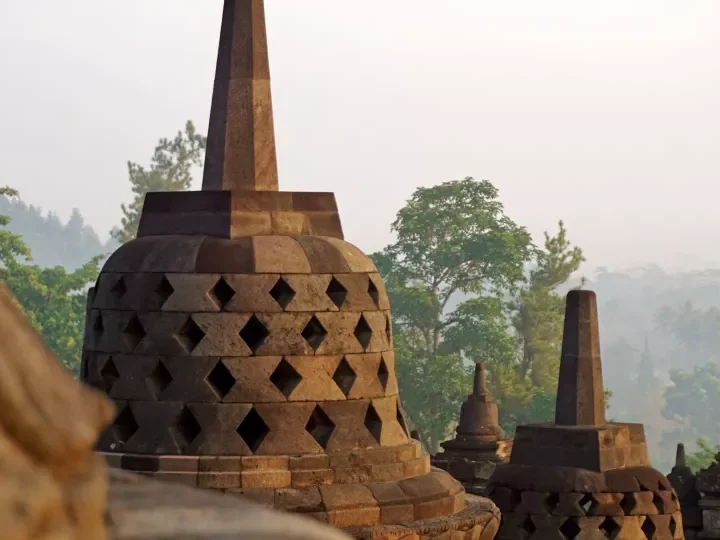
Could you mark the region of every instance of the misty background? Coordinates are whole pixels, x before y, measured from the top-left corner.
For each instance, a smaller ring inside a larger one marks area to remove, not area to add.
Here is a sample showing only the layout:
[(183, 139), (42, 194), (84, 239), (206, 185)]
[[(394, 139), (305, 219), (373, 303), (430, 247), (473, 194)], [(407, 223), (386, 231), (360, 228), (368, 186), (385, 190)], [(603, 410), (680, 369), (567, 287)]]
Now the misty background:
[[(661, 413), (661, 389), (670, 383), (670, 369), (692, 370), (714, 360), (720, 344), (720, 253), (714, 248), (718, 230), (720, 111), (720, 3), (713, 0), (678, 1), (642, 0), (593, 3), (555, 0), (498, 2), (459, 0), (441, 4), (428, 0), (302, 1), (266, 0), (281, 190), (336, 192), (347, 240), (372, 253), (392, 241), (389, 224), (415, 188), (470, 176), (487, 179), (497, 186), (508, 215), (529, 229), (537, 241), (561, 219), (587, 259), (580, 272), (599, 296), (606, 385), (613, 391), (609, 417), (646, 423), (655, 463), (667, 469), (679, 438), (690, 445), (699, 434), (720, 443), (720, 434), (670, 426)], [(108, 233), (121, 218), (120, 204), (131, 200), (126, 161), (147, 162), (159, 137), (171, 136), (190, 118), (204, 133), (207, 125), (222, 2), (190, 0), (126, 0), (121, 3), (85, 0), (18, 2), (0, 1), (0, 172), (3, 183), (19, 189), (22, 201), (0, 200), (0, 213), (11, 216), (10, 229), (23, 235), (39, 265), (79, 267), (91, 257), (115, 249)], [(653, 384), (639, 401), (636, 381), (649, 373)]]

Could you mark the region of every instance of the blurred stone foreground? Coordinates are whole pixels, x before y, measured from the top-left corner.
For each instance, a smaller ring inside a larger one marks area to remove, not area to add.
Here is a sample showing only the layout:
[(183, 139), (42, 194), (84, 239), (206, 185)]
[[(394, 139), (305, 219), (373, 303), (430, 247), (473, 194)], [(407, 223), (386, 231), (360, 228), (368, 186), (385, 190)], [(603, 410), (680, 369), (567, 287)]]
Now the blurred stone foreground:
[(114, 407), (99, 393), (79, 383), (61, 367), (25, 319), (11, 294), (0, 283), (0, 540), (67, 540), (236, 539), (342, 540), (348, 536), (315, 521), (275, 512), (234, 497), (213, 494), (183, 486), (164, 484), (125, 473), (109, 472), (103, 460), (92, 452), (99, 434), (114, 419)]

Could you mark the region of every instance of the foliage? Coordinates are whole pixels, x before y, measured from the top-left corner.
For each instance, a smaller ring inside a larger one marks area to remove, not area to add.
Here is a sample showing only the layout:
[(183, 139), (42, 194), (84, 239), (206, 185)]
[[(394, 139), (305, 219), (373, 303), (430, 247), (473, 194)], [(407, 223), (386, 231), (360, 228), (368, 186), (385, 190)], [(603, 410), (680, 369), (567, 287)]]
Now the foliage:
[[(6, 229), (9, 220), (8, 216), (0, 216), (0, 278), (14, 295), (33, 326), (42, 336), (49, 347), (69, 370), (77, 373), (79, 369), (85, 319), (85, 292), (89, 284), (97, 277), (100, 256), (94, 258), (77, 270), (69, 272), (62, 267), (43, 268), (33, 263), (30, 250), (19, 235)], [(9, 188), (0, 188), (0, 194), (8, 197), (17, 196), (17, 192)]]
[(715, 456), (720, 453), (720, 445), (713, 446), (705, 439), (701, 437), (696, 440), (696, 443), (698, 450), (686, 456), (686, 460), (687, 464), (694, 473), (702, 469), (708, 468), (715, 460)]
[[(495, 187), (489, 182), (467, 178), (461, 181), (447, 182), (431, 188), (418, 188), (399, 214), (391, 229), (397, 234), (397, 241), (372, 257), (385, 280), (393, 308), (396, 351), (401, 390), (406, 410), (433, 451), (448, 434), (451, 423), (456, 421), (460, 404), (471, 390), (471, 379), (467, 361), (471, 354), (497, 362), (512, 363), (514, 353), (512, 342), (503, 331), (508, 326), (507, 316), (498, 295), (513, 288), (523, 277), (523, 270), (531, 255), (532, 244), (529, 233), (505, 215)], [(451, 309), (448, 305), (458, 292), (472, 296)]]
[(188, 120), (184, 130), (177, 133), (174, 139), (161, 138), (157, 145), (148, 168), (133, 162), (128, 162), (128, 171), (132, 192), (136, 195), (129, 205), (122, 204), (123, 216), (120, 227), (113, 229), (111, 236), (120, 243), (125, 243), (135, 238), (139, 224), (142, 208), (146, 193), (153, 191), (183, 191), (191, 188), (193, 167), (201, 165), (206, 147), (206, 137), (197, 133), (193, 123)]

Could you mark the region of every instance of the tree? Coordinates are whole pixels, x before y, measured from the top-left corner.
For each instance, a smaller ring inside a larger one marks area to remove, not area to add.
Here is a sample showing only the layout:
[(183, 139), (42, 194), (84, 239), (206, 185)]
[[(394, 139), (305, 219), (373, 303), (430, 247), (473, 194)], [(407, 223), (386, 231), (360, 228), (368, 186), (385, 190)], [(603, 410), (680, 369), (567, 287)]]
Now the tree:
[[(76, 373), (79, 368), (85, 318), (85, 293), (90, 283), (96, 279), (99, 271), (98, 266), (101, 256), (96, 257), (77, 270), (69, 272), (59, 265), (53, 268), (42, 268), (32, 263), (31, 252), (19, 235), (6, 229), (9, 220), (8, 216), (0, 216), (0, 278), (14, 295), (16, 299), (33, 326), (42, 336), (49, 347), (68, 369)], [(0, 195), (9, 197), (18, 196), (16, 191), (6, 187), (0, 189)]]
[(206, 137), (197, 133), (193, 122), (187, 121), (184, 131), (179, 131), (174, 139), (161, 138), (155, 149), (148, 169), (134, 162), (128, 162), (128, 171), (132, 192), (136, 195), (129, 205), (122, 204), (123, 216), (120, 227), (113, 229), (110, 234), (117, 242), (126, 243), (136, 237), (145, 196), (150, 191), (183, 191), (191, 188), (193, 167), (201, 165), (206, 147)]
[[(400, 386), (407, 412), (423, 434), (430, 449), (434, 451), (448, 434), (451, 423), (457, 419), (460, 404), (471, 389), (469, 367), (470, 355), (499, 355), (491, 360), (500, 363), (512, 362), (512, 343), (502, 331), (509, 324), (499, 295), (512, 290), (523, 278), (523, 269), (533, 253), (530, 233), (506, 216), (496, 188), (489, 182), (466, 178), (460, 181), (448, 182), (433, 187), (417, 189), (391, 226), (398, 240), (372, 256), (385, 281), (392, 304)], [(450, 301), (465, 295), (455, 309), (449, 309)]]
[(703, 438), (697, 438), (696, 443), (698, 450), (688, 455), (686, 460), (687, 464), (693, 472), (697, 472), (702, 469), (706, 469), (715, 461), (715, 457), (720, 453), (720, 445), (712, 446), (708, 441)]

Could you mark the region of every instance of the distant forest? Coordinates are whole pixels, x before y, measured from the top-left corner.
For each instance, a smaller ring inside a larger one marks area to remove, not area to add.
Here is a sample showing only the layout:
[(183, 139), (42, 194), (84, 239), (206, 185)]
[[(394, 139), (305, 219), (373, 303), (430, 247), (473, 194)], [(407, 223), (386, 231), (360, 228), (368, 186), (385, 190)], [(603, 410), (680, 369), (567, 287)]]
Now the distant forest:
[(69, 270), (76, 270), (97, 255), (110, 255), (119, 245), (116, 241), (111, 239), (104, 243), (100, 239), (99, 235), (87, 224), (79, 211), (75, 209), (67, 222), (63, 223), (55, 213), (51, 212), (44, 213), (42, 209), (28, 204), (17, 198), (0, 197), (0, 215), (8, 216), (10, 220), (7, 229), (21, 236), (31, 250), (34, 263), (41, 267), (62, 266)]

